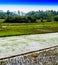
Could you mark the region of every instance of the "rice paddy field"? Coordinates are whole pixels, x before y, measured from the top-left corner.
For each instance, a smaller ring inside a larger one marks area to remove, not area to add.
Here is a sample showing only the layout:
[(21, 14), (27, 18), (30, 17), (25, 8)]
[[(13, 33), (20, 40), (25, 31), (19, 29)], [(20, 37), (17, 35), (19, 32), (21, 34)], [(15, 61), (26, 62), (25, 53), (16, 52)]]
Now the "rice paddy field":
[(48, 33), (46, 34), (41, 34), (27, 35), (18, 36), (4, 37), (0, 37), (0, 58), (6, 57), (14, 55), (23, 53), (27, 52), (41, 49), (49, 47), (58, 45), (58, 33)]
[[(45, 22), (41, 23), (43, 22), (35, 23), (3, 23), (3, 19), (2, 21), (0, 20), (1, 21), (0, 24), (0, 58), (11, 56), (17, 54), (19, 54), (27, 52), (41, 49), (46, 48), (51, 46), (55, 46), (58, 45), (58, 22)], [(47, 34), (42, 34), (45, 33)]]
[(37, 34), (49, 33), (58, 32), (58, 22), (41, 22), (37, 23), (1, 23), (0, 26), (0, 37), (4, 37), (7, 36), (5, 37), (9, 36), (13, 36), (24, 35)]

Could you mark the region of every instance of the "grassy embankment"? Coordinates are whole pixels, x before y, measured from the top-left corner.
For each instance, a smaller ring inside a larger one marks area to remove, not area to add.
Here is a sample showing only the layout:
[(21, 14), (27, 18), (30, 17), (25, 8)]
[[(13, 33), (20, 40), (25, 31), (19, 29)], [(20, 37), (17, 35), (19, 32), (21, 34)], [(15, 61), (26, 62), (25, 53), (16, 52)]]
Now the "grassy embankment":
[[(58, 32), (58, 23), (56, 22), (46, 22), (40, 23), (42, 22), (38, 23), (5, 23), (1, 22), (0, 25), (0, 35), (1, 37), (6, 36), (18, 35), (22, 35), (33, 34), (46, 33), (54, 32)], [(1, 20), (0, 19), (0, 21), (1, 21)]]

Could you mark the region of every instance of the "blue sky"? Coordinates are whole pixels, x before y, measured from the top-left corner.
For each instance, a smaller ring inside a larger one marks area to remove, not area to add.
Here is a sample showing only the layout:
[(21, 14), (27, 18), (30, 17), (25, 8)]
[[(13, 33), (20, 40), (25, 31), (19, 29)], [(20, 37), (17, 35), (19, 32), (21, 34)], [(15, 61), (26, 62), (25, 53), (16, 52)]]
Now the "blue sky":
[(0, 0), (0, 10), (8, 11), (6, 10), (15, 11), (19, 10), (25, 12), (26, 12), (34, 10), (34, 11), (41, 10), (58, 10), (58, 1), (56, 0)]
[(0, 0), (0, 4), (26, 4), (24, 5), (28, 4), (32, 4), (31, 5), (33, 4), (34, 5), (58, 5), (58, 1), (56, 0)]

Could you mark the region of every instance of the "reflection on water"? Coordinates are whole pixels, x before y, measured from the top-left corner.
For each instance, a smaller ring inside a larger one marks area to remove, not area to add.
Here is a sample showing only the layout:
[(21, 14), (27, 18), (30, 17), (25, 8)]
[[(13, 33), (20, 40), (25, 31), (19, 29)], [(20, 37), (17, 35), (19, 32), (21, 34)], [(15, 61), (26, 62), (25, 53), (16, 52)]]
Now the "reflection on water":
[(0, 58), (6, 56), (17, 54), (18, 54), (21, 53), (19, 54), (24, 53), (30, 51), (38, 50), (39, 49), (46, 48), (51, 46), (58, 45), (58, 33), (51, 33), (47, 34), (43, 34), (29, 35), (19, 36), (5, 37), (0, 38)]

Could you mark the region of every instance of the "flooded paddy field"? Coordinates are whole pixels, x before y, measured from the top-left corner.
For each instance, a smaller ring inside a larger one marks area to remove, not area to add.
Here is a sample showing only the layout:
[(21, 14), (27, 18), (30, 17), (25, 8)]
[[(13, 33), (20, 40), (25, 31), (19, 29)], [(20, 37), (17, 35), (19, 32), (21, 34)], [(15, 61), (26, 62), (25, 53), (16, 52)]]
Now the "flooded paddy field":
[(26, 52), (33, 51), (45, 48), (58, 45), (58, 33), (50, 33), (46, 34), (42, 34), (28, 35), (18, 36), (4, 37), (0, 37), (0, 58), (1, 58), (14, 55), (17, 54), (25, 53)]

